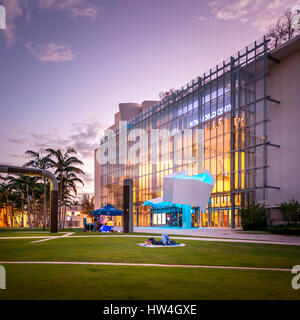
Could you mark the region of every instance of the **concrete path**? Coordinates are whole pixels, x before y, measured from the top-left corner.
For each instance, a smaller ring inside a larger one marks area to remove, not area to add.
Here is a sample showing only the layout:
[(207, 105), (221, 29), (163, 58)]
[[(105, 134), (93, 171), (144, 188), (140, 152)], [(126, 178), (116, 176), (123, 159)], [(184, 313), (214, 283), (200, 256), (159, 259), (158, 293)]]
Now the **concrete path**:
[(232, 239), (253, 240), (258, 241), (281, 242), (287, 242), (291, 243), (300, 244), (300, 237), (294, 236), (288, 236), (271, 234), (259, 233), (249, 233), (238, 229), (234, 230), (225, 228), (195, 228), (191, 229), (169, 228), (155, 228), (139, 227), (135, 227), (134, 232), (140, 233), (144, 233), (159, 234), (166, 233), (170, 235), (185, 235), (197, 237), (210, 237), (228, 239)]
[(57, 265), (85, 265), (108, 266), (127, 266), (150, 267), (159, 267), (182, 268), (190, 268), (213, 269), (218, 269), (241, 270), (264, 271), (272, 271), (291, 272), (291, 269), (279, 268), (269, 268), (247, 267), (223, 266), (219, 266), (197, 265), (183, 265), (161, 264), (135, 263), (123, 263), (101, 262), (69, 262), (47, 261), (0, 261), (0, 264), (34, 264)]
[(63, 238), (68, 237), (74, 234), (74, 232), (70, 232), (68, 233), (67, 233), (62, 236), (52, 236), (45, 239), (34, 241), (29, 243), (36, 243), (43, 242), (59, 238)]
[(60, 237), (68, 237), (74, 234), (74, 232), (71, 232), (67, 233), (64, 235)]

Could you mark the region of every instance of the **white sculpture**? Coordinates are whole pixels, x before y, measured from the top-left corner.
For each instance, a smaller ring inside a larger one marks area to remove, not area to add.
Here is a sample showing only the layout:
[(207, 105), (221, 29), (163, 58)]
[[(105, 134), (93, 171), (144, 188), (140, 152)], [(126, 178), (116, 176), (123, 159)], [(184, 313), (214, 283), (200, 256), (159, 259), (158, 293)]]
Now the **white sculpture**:
[(177, 204), (188, 205), (192, 207), (200, 207), (201, 210), (205, 211), (207, 205), (213, 189), (215, 184), (215, 178), (209, 171), (205, 170), (202, 174), (191, 176), (187, 176), (184, 172), (180, 172), (164, 177), (163, 190), (163, 201), (170, 202)]

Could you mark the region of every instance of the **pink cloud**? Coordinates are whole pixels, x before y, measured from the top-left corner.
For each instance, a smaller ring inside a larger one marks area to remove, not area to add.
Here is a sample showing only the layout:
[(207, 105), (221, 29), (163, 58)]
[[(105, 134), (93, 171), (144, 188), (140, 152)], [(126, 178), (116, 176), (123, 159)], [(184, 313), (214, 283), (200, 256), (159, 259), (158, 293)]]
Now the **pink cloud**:
[(269, 1), (263, 0), (236, 0), (232, 1), (222, 0), (215, 0), (209, 3), (212, 13), (216, 19), (227, 21), (233, 20), (237, 20), (243, 23), (249, 23), (256, 28), (263, 32), (266, 32), (269, 25), (273, 23), (281, 16), (282, 16), (286, 9), (291, 8), (296, 4), (297, 4), (297, 0), (273, 0)]

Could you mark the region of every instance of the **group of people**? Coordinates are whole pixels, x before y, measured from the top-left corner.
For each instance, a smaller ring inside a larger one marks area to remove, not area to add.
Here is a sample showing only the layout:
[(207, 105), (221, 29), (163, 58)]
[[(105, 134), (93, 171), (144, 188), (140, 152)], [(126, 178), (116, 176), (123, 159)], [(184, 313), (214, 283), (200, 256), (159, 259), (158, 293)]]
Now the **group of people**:
[(108, 217), (106, 221), (105, 220), (104, 218), (96, 217), (95, 216), (94, 222), (96, 226), (97, 231), (98, 230), (103, 226), (107, 225), (108, 226), (113, 226), (113, 222), (111, 217)]

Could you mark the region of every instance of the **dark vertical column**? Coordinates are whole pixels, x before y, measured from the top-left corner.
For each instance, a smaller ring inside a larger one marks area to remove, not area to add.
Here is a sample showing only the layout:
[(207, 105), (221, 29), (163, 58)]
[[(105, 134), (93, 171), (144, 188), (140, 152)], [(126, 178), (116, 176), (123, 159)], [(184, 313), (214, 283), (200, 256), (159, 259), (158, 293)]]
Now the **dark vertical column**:
[(123, 217), (123, 232), (126, 233), (132, 233), (133, 231), (133, 180), (131, 179), (126, 179), (124, 180), (123, 191), (123, 212), (124, 210)]
[(268, 184), (267, 179), (267, 173), (268, 161), (267, 152), (268, 130), (267, 126), (268, 110), (268, 102), (267, 98), (268, 94), (268, 49), (266, 37), (264, 35), (264, 89), (264, 101), (263, 112), (264, 120), (263, 118), (264, 123), (263, 128), (263, 144), (264, 142), (263, 149), (263, 200), (266, 201), (266, 196), (267, 196), (266, 192), (266, 188)]
[(58, 231), (58, 191), (56, 190), (51, 190), (50, 193), (50, 208), (51, 220), (50, 218), (51, 226), (51, 233), (57, 233)]
[[(251, 167), (256, 168), (257, 162), (257, 149), (256, 144), (257, 146), (257, 140), (256, 136), (257, 132), (257, 80), (257, 43), (255, 40), (254, 46), (255, 44), (254, 52), (255, 56), (254, 69), (254, 76), (253, 74), (254, 82), (254, 86), (253, 90), (254, 98), (254, 113), (253, 111), (254, 116), (251, 122), (250, 121), (250, 126), (253, 126), (253, 132), (249, 134), (253, 135), (254, 139), (255, 139), (254, 144), (255, 146), (253, 150), (252, 160)], [(250, 194), (248, 204), (252, 201), (256, 201), (257, 194), (256, 189), (257, 181), (256, 183), (257, 175), (256, 169), (254, 169), (253, 172), (253, 177), (252, 179), (250, 188), (252, 188), (256, 191)], [(252, 141), (250, 141), (251, 145)], [(249, 130), (251, 130), (250, 127)]]
[(136, 207), (136, 226), (139, 227), (139, 204), (137, 204)]
[(231, 59), (231, 72), (230, 70), (231, 78), (231, 105), (230, 138), (230, 146), (231, 144), (230, 153), (230, 191), (231, 213), (231, 228), (234, 229), (235, 227), (235, 153), (236, 135), (234, 117), (235, 119), (236, 99), (236, 73), (234, 63), (235, 61), (233, 57)]
[[(242, 98), (243, 90), (247, 90), (242, 88), (242, 77), (245, 82), (245, 70), (241, 70), (239, 66), (237, 73), (238, 88), (237, 97), (237, 104), (235, 107), (237, 110), (238, 118), (236, 122), (237, 138), (236, 136), (237, 142), (237, 147), (238, 151), (237, 155), (237, 162), (239, 162), (235, 164), (236, 168), (236, 171), (238, 171), (238, 187), (237, 185), (238, 193), (235, 194), (240, 198), (241, 200), (241, 198), (243, 194), (241, 189), (242, 185), (242, 175), (246, 176), (245, 175), (245, 171), (242, 171), (241, 171), (243, 167), (242, 160), (242, 155), (241, 151), (242, 147), (245, 148), (242, 145), (242, 120), (241, 122), (242, 117), (242, 113), (241, 108), (244, 104), (242, 100)], [(238, 52), (238, 64), (240, 67), (241, 61), (240, 52)], [(237, 212), (237, 226), (239, 226), (239, 215)], [(236, 226), (236, 220), (234, 226), (235, 228)], [(245, 166), (244, 169), (245, 170)]]
[[(251, 85), (252, 81), (249, 70), (249, 64), (248, 45), (246, 48), (246, 74), (245, 78), (246, 83), (245, 92), (245, 105), (246, 103), (245, 116), (244, 125), (243, 129), (245, 142), (244, 143), (244, 147), (247, 148), (251, 145), (250, 136), (250, 116), (251, 102), (253, 101), (251, 98), (251, 92), (252, 94)], [(245, 153), (245, 172), (244, 176), (245, 181), (244, 185), (245, 191), (244, 196), (242, 200), (241, 206), (244, 207), (246, 203), (248, 203), (249, 194), (246, 190), (250, 188), (250, 178), (251, 172), (247, 169), (251, 168), (250, 159), (250, 155), (252, 150), (246, 148)], [(240, 213), (239, 215), (239, 221), (240, 219)]]

